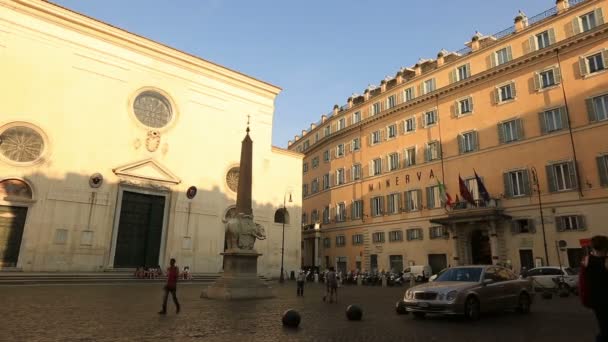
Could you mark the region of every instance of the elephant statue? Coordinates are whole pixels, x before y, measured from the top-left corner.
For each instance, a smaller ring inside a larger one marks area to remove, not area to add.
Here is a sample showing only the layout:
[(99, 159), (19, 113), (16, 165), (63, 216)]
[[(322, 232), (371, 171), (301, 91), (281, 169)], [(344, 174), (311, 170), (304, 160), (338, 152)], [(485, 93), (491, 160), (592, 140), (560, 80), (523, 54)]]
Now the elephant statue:
[(226, 237), (227, 249), (240, 249), (249, 250), (253, 249), (256, 238), (262, 240), (266, 238), (265, 229), (261, 225), (254, 222), (253, 220), (253, 216), (240, 213), (224, 222), (226, 229), (225, 233)]

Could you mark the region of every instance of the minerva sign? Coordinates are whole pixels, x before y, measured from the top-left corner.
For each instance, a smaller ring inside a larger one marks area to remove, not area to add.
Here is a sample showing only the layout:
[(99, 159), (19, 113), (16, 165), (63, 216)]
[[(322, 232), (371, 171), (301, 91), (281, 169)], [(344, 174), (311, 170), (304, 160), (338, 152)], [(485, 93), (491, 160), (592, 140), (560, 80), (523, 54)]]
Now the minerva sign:
[[(404, 175), (400, 176), (398, 175), (390, 178), (384, 179), (386, 180), (373, 181), (368, 184), (368, 188), (370, 192), (376, 190), (380, 190), (384, 187), (385, 188), (389, 188), (393, 185), (398, 186), (401, 184), (409, 184), (414, 181), (420, 181), (423, 177), (423, 172), (419, 171), (412, 176), (408, 172)], [(428, 180), (436, 178), (432, 169), (431, 169), (428, 174)]]

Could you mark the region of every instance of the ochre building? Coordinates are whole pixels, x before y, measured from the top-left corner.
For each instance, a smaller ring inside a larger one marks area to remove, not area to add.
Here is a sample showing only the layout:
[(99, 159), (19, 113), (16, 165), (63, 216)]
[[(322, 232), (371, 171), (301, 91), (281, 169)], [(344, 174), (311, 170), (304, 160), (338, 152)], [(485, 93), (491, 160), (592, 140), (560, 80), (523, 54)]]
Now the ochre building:
[(189, 266), (192, 272), (217, 272), (222, 270), (222, 252), (225, 246), (223, 220), (234, 214), (241, 147), (248, 121), (253, 142), (253, 213), (256, 221), (265, 227), (267, 239), (256, 243), (256, 250), (261, 253), (258, 269), (262, 275), (278, 277), (280, 273), (284, 204), (286, 209), (284, 268), (293, 271), (300, 264), (301, 166), (303, 155), (271, 146), (274, 100), (281, 90), (275, 86), (44, 1), (34, 0), (0, 0), (0, 132), (0, 269), (29, 271), (102, 271), (168, 264), (169, 258), (176, 258), (180, 267)]
[(516, 270), (546, 264), (577, 267), (589, 238), (595, 234), (608, 234), (608, 45), (608, 27), (604, 19), (608, 11), (608, 0), (559, 0), (552, 9), (531, 18), (520, 12), (514, 20), (514, 26), (493, 35), (475, 34), (463, 50), (456, 52), (440, 51), (435, 59), (425, 59), (366, 89), (362, 95), (353, 95), (344, 106), (335, 106), (333, 111), (289, 142), (289, 149), (304, 153), (303, 175), (302, 260), (304, 266), (336, 267), (340, 270), (401, 270), (409, 265), (430, 264), (435, 272), (450, 265), (499, 263), (510, 265)]

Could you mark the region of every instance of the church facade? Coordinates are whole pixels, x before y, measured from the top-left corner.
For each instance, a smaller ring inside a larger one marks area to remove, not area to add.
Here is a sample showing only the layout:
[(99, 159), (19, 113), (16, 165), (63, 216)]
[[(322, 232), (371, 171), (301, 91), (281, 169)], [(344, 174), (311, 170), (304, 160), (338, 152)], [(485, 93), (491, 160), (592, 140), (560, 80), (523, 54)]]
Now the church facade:
[(0, 268), (28, 271), (100, 271), (166, 264), (170, 258), (176, 258), (180, 266), (189, 266), (193, 272), (217, 272), (222, 270), (222, 253), (225, 245), (223, 221), (235, 213), (241, 141), (249, 120), (253, 142), (253, 212), (255, 221), (265, 227), (267, 239), (256, 242), (256, 249), (261, 255), (258, 268), (261, 275), (277, 277), (280, 271), (284, 216), (285, 270), (296, 270), (300, 263), (301, 169), (303, 155), (271, 146), (271, 139), (275, 100), (280, 88), (44, 1), (30, 0), (0, 0), (0, 91), (5, 95), (0, 104)]

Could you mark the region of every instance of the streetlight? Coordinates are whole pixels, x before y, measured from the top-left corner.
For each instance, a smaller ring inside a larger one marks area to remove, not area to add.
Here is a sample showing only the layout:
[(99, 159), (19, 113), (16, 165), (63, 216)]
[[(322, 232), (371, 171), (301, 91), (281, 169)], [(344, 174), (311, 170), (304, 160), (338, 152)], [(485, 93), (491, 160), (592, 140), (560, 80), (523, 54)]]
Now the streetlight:
[[(282, 211), (282, 239), (281, 260), (281, 272), (279, 280), (280, 283), (284, 283), (284, 251), (285, 229), (285, 220), (287, 211), (286, 210), (286, 199), (287, 191), (284, 195), (284, 201)], [(292, 196), (290, 191), (289, 196), (289, 203), (293, 202), (292, 201)]]
[(547, 265), (550, 265), (549, 261), (547, 245), (545, 230), (544, 219), (542, 205), (540, 187), (536, 168), (531, 166), (531, 170), (533, 179), (533, 183), (536, 187), (536, 190), (538, 194), (539, 209), (540, 213), (542, 231), (543, 235), (544, 248), (545, 254), (545, 258)]

